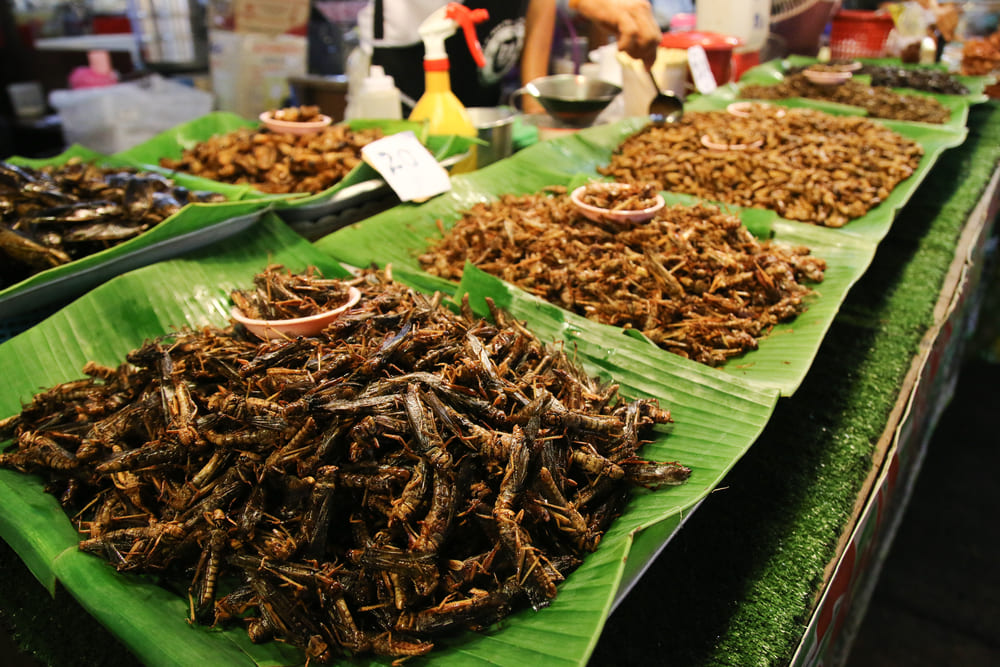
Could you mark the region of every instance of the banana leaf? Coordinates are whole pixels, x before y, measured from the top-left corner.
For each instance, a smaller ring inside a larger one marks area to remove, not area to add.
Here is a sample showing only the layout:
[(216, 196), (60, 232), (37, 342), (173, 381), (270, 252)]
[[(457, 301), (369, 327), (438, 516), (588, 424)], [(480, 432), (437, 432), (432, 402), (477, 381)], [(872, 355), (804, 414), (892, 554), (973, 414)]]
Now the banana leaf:
[[(740, 76), (740, 83), (758, 83), (765, 84), (779, 82), (792, 67), (803, 67), (819, 63), (818, 59), (806, 56), (792, 54), (784, 59), (774, 59), (748, 69)], [(957, 96), (965, 98), (970, 104), (979, 104), (990, 100), (984, 90), (995, 81), (995, 76), (972, 76), (952, 73), (951, 77), (963, 84), (968, 90), (968, 94)], [(885, 66), (907, 70), (930, 69), (948, 73), (948, 66), (942, 63), (924, 65), (904, 64), (897, 58), (858, 59), (863, 65)], [(909, 93), (911, 89), (898, 89)]]
[[(618, 381), (622, 395), (655, 397), (672, 412), (674, 423), (661, 428), (641, 453), (656, 460), (679, 460), (694, 470), (688, 483), (655, 491), (637, 491), (594, 553), (561, 586), (558, 596), (547, 609), (521, 611), (481, 633), (469, 633), (443, 641), (427, 660), (417, 659), (410, 664), (477, 665), (522, 665), (529, 661), (551, 664), (584, 665), (617, 598), (682, 521), (756, 440), (774, 408), (778, 393), (708, 369), (682, 364), (662, 364), (641, 346), (619, 353), (582, 339), (578, 346), (580, 360), (590, 373)], [(79, 377), (87, 359), (114, 365), (146, 338), (157, 336), (180, 325), (226, 324), (228, 316), (228, 290), (244, 286), (268, 262), (278, 262), (295, 271), (314, 264), (329, 276), (344, 272), (326, 253), (320, 252), (270, 213), (237, 239), (119, 276), (76, 301), (38, 325), (0, 345), (0, 372), (6, 381), (0, 389), (0, 418), (13, 414), (40, 388)], [(55, 499), (45, 494), (39, 479), (11, 471), (0, 471), (0, 501), (8, 510), (0, 515), (0, 536), (12, 545), (34, 574), (51, 590), (57, 580), (144, 662), (154, 665), (226, 664), (231, 665), (301, 664), (304, 656), (280, 644), (252, 645), (238, 630), (226, 631), (188, 626), (185, 595), (161, 588), (153, 577), (119, 574), (100, 559), (77, 551), (74, 530)], [(356, 660), (348, 664), (389, 664), (385, 661)]]
[[(419, 271), (418, 255), (425, 251), (431, 241), (440, 238), (439, 219), (446, 230), (473, 203), (496, 200), (502, 193), (531, 193), (549, 185), (567, 185), (582, 173), (597, 177), (597, 168), (608, 163), (616, 146), (647, 122), (642, 118), (631, 118), (615, 123), (587, 129), (571, 135), (541, 142), (476, 172), (453, 176), (451, 191), (420, 205), (407, 203), (339, 230), (318, 241), (318, 246), (343, 262), (356, 266), (390, 263), (411, 272)], [(898, 211), (910, 198), (944, 150), (962, 144), (967, 132), (922, 124), (875, 120), (922, 145), (925, 154), (913, 174), (898, 185), (883, 202), (837, 231), (858, 236), (877, 244), (887, 233)], [(723, 110), (730, 101), (723, 97), (701, 96), (687, 106), (702, 111)], [(446, 281), (427, 276), (424, 284), (446, 291), (454, 291)]]
[[(53, 305), (66, 302), (115, 275), (198, 248), (242, 231), (263, 213), (267, 202), (255, 200), (240, 201), (250, 188), (230, 185), (214, 191), (224, 194), (231, 201), (209, 204), (187, 204), (176, 213), (145, 232), (124, 242), (66, 264), (37, 273), (0, 291), (0, 319), (13, 320)], [(48, 165), (60, 165), (77, 158), (108, 167), (129, 167), (135, 165), (120, 158), (102, 155), (80, 146), (72, 146), (61, 155), (42, 160), (13, 157), (8, 160), (15, 164), (37, 168)], [(178, 176), (175, 180), (179, 185), (198, 191), (198, 180)]]
[[(446, 228), (475, 202), (495, 200), (501, 193), (535, 192), (547, 185), (574, 185), (585, 171), (596, 177), (596, 167), (607, 162), (615, 145), (645, 121), (632, 119), (617, 124), (590, 129), (570, 136), (541, 143), (478, 172), (453, 178), (453, 190), (422, 205), (402, 205), (325, 237), (316, 246), (349, 265), (389, 264), (423, 289), (436, 289), (450, 293), (467, 288), (423, 272), (416, 257), (441, 236), (438, 221)], [(944, 129), (900, 123), (891, 125), (897, 132), (921, 142), (926, 152), (915, 174), (898, 186), (883, 204), (838, 230), (775, 218), (772, 228), (775, 241), (805, 245), (830, 263), (827, 275), (805, 313), (790, 323), (776, 327), (761, 341), (759, 349), (732, 359), (721, 367), (723, 372), (745, 378), (756, 385), (778, 389), (784, 396), (794, 393), (808, 369), (824, 335), (848, 291), (870, 264), (876, 245), (889, 230), (897, 210), (904, 205), (944, 148), (960, 142), (960, 135)], [(476, 293), (500, 298), (513, 290), (499, 281), (476, 280)], [(597, 327), (605, 337), (622, 338), (620, 331), (583, 320), (575, 326), (589, 329)], [(699, 102), (704, 109), (724, 108), (726, 100), (704, 97)], [(666, 193), (667, 203), (693, 203), (693, 197)], [(769, 212), (726, 207), (751, 219)], [(526, 309), (523, 317), (533, 324), (537, 309)], [(564, 330), (551, 333), (565, 337)]]
[[(853, 219), (837, 232), (865, 238), (874, 243), (881, 241), (888, 232), (898, 212), (911, 198), (944, 151), (962, 144), (968, 132), (964, 127), (956, 129), (929, 124), (879, 119), (871, 119), (900, 135), (917, 142), (924, 148), (924, 154), (913, 174), (894, 188), (889, 196), (863, 216)], [(851, 107), (807, 100), (768, 100), (768, 102), (790, 107), (821, 108), (825, 112), (850, 116)], [(707, 112), (723, 110), (733, 100), (720, 96), (701, 96), (686, 108)]]
[[(984, 102), (989, 98), (982, 92), (987, 84), (985, 77), (978, 77), (973, 81), (966, 82), (966, 86), (973, 85), (979, 94), (957, 95), (940, 94), (905, 88), (893, 88), (897, 93), (935, 99), (950, 111), (950, 117), (946, 123), (932, 125), (958, 130), (966, 127), (970, 105)], [(740, 91), (748, 84), (773, 85), (781, 81), (790, 66), (814, 64), (817, 60), (798, 57), (794, 59), (769, 61), (748, 70), (742, 75), (738, 84), (729, 84), (719, 88), (715, 96), (733, 99), (744, 99)], [(839, 106), (847, 108), (852, 115), (867, 115), (866, 111), (860, 107), (836, 104), (820, 100), (812, 100), (808, 98), (788, 98), (801, 101), (802, 106), (828, 111)], [(870, 82), (868, 75), (856, 75), (859, 81)], [(783, 100), (767, 100), (773, 103), (779, 103)]]
[[(162, 132), (148, 140), (116, 155), (120, 158), (169, 175), (177, 173), (159, 165), (160, 158), (179, 159), (185, 150), (216, 135), (231, 132), (244, 127), (258, 127), (260, 123), (229, 112), (214, 112)], [(361, 163), (336, 184), (318, 193), (296, 193), (285, 195), (269, 195), (251, 188), (252, 197), (272, 199), (279, 213), (286, 210), (297, 219), (326, 214), (326, 206), (336, 195), (350, 186), (355, 186), (370, 181), (382, 181), (378, 172), (365, 163)], [(359, 119), (348, 122), (348, 126), (355, 130), (377, 128), (388, 134), (409, 130), (413, 131), (435, 156), (440, 161), (468, 152), (471, 145), (478, 143), (479, 139), (449, 135), (429, 135), (426, 130), (426, 124), (402, 120), (381, 120)], [(197, 177), (203, 189), (213, 190), (226, 184), (206, 178)], [(361, 189), (360, 198), (368, 194), (367, 190)]]
[[(835, 230), (775, 221), (773, 241), (788, 245), (803, 245), (811, 249), (812, 254), (828, 261), (823, 283), (813, 286), (817, 293), (806, 299), (807, 309), (792, 321), (778, 324), (760, 340), (758, 348), (728, 360), (719, 370), (757, 386), (774, 389), (784, 396), (792, 395), (804, 379), (832, 322), (851, 287), (864, 273), (873, 259), (875, 247), (860, 240), (838, 235)], [(540, 335), (566, 340), (567, 344), (578, 345), (584, 340), (602, 346), (601, 359), (610, 358), (632, 350), (656, 361), (656, 367), (679, 365), (702, 366), (661, 349), (642, 337), (620, 328), (595, 322), (544, 301), (467, 263), (455, 299), (467, 293), (472, 304), (482, 304), (487, 296), (518, 318), (526, 320)]]
[[(958, 132), (964, 131), (967, 124), (970, 103), (961, 97), (940, 95), (918, 91), (904, 91), (900, 90), (896, 92), (904, 92), (909, 95), (936, 98), (949, 112), (949, 121), (939, 124), (908, 121), (914, 125), (948, 129)], [(767, 102), (781, 105), (784, 102), (795, 102), (785, 106), (796, 106), (815, 109), (835, 114), (865, 116), (869, 116), (868, 111), (861, 107), (824, 100), (800, 97), (780, 99), (768, 99)], [(727, 87), (719, 89), (714, 97), (721, 98), (727, 98), (731, 101), (749, 99), (742, 94), (742, 86), (749, 82), (742, 82), (739, 88)], [(878, 119), (872, 116), (873, 120), (888, 121), (892, 119)]]

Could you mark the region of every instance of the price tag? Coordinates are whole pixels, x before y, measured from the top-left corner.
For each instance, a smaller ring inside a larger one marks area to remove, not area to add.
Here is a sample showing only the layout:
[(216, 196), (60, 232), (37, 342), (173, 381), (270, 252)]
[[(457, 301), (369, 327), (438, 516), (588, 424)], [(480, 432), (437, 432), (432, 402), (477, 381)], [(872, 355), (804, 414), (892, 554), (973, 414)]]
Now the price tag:
[(700, 45), (695, 45), (687, 49), (689, 66), (692, 76), (693, 83), (698, 91), (703, 94), (708, 94), (717, 89), (717, 83), (711, 69), (705, 49)]
[(451, 189), (449, 174), (435, 159), (425, 146), (421, 144), (412, 131), (404, 131), (372, 142), (362, 148), (362, 158), (382, 175), (386, 182), (402, 201), (421, 201)]

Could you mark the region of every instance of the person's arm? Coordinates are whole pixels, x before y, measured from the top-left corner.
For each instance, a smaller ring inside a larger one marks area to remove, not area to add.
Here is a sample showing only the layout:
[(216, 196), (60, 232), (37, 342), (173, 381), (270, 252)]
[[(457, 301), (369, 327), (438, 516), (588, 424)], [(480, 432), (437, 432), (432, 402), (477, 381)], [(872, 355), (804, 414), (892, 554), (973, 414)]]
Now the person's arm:
[[(525, 40), (520, 62), (521, 82), (524, 85), (537, 78), (545, 76), (549, 73), (549, 65), (557, 12), (557, 0), (530, 0), (525, 18)], [(526, 113), (540, 113), (544, 110), (537, 101), (526, 95), (521, 98)]]
[(548, 71), (557, 12), (557, 0), (530, 0), (525, 18), (525, 40), (521, 58), (521, 83), (525, 84), (534, 79), (547, 75)]
[(569, 0), (569, 7), (578, 12), (587, 19), (610, 31), (616, 35), (618, 48), (633, 57), (643, 61), (647, 68), (652, 67), (662, 35), (648, 0)]

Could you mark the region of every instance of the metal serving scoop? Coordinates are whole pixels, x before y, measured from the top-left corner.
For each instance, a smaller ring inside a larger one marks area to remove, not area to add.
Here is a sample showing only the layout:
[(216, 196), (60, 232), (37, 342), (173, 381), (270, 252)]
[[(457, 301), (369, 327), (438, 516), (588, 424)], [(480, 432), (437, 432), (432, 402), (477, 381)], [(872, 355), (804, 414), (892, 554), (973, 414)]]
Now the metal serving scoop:
[(666, 93), (661, 90), (652, 72), (653, 71), (647, 70), (656, 91), (655, 95), (649, 106), (649, 114), (653, 123), (675, 123), (679, 121), (683, 115), (683, 102), (676, 96), (671, 93)]

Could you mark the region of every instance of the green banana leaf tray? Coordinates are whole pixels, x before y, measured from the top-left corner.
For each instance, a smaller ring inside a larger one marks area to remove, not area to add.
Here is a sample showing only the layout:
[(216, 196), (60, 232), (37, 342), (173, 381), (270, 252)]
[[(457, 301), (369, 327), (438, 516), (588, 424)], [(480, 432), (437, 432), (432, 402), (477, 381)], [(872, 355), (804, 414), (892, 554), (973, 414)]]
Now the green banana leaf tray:
[[(151, 229), (127, 241), (69, 263), (37, 273), (0, 291), (0, 321), (12, 331), (19, 330), (21, 324), (33, 323), (37, 312), (45, 312), (76, 297), (114, 276), (142, 266), (173, 257), (241, 232), (261, 216), (269, 204), (265, 199), (246, 199), (251, 190), (244, 186), (228, 185), (210, 190), (224, 194), (230, 201), (210, 204), (195, 203), (186, 205), (177, 212)], [(36, 167), (63, 164), (74, 158), (91, 161), (101, 166), (114, 167), (136, 166), (129, 161), (100, 154), (80, 146), (72, 146), (60, 155), (42, 160), (13, 157), (8, 160), (15, 164)], [(201, 180), (176, 174), (175, 182), (192, 190), (203, 190)]]
[[(593, 554), (562, 584), (558, 597), (545, 610), (522, 610), (481, 633), (468, 633), (443, 641), (427, 660), (417, 659), (410, 664), (461, 665), (522, 665), (532, 661), (550, 665), (585, 665), (613, 606), (684, 520), (758, 438), (774, 408), (779, 392), (706, 368), (656, 356), (642, 344), (608, 354), (607, 342), (580, 338), (575, 345), (577, 358), (592, 375), (616, 379), (624, 396), (655, 398), (672, 412), (674, 423), (661, 429), (641, 453), (656, 460), (680, 460), (694, 471), (685, 485), (635, 493)], [(146, 339), (180, 326), (225, 325), (228, 320), (228, 291), (245, 285), (270, 261), (297, 271), (313, 264), (330, 277), (346, 273), (340, 265), (269, 212), (237, 238), (119, 276), (98, 287), (34, 327), (0, 345), (0, 372), (6, 381), (0, 392), (0, 417), (16, 413), (39, 388), (76, 378), (87, 359), (113, 365)], [(118, 574), (109, 564), (77, 549), (78, 536), (55, 498), (46, 494), (38, 477), (0, 470), (0, 534), (49, 590), (62, 585), (146, 665), (281, 665), (302, 663), (304, 655), (282, 643), (252, 645), (242, 629), (221, 630), (187, 625), (187, 600), (158, 584), (154, 577)], [(351, 665), (389, 664), (361, 659), (342, 662)]]
[[(495, 200), (500, 194), (535, 192), (547, 185), (571, 185), (588, 175), (597, 177), (597, 167), (606, 163), (617, 145), (646, 121), (630, 119), (537, 144), (478, 172), (453, 178), (453, 190), (422, 205), (402, 205), (318, 240), (317, 247), (350, 266), (391, 265), (423, 289), (453, 293), (465, 290), (478, 299), (489, 295), (535, 325), (534, 316), (543, 310), (554, 319), (557, 311), (564, 322), (551, 332), (573, 341), (576, 331), (588, 331), (622, 346), (643, 344), (625, 337), (623, 330), (593, 323), (543, 304), (520, 290), (472, 270), (476, 277), (462, 280), (461, 286), (423, 272), (416, 257), (441, 236), (438, 221), (447, 229), (472, 203)], [(742, 378), (754, 384), (777, 389), (784, 395), (792, 395), (803, 379), (828, 328), (850, 288), (869, 266), (878, 243), (893, 224), (894, 217), (945, 148), (961, 143), (965, 132), (900, 124), (897, 131), (920, 142), (926, 151), (916, 172), (875, 209), (837, 230), (781, 219), (771, 211), (726, 207), (739, 214), (751, 229), (760, 229), (762, 222), (775, 242), (805, 245), (828, 262), (828, 271), (807, 311), (789, 324), (776, 327), (760, 341), (760, 348), (730, 360), (717, 371)], [(694, 198), (667, 193), (668, 203), (691, 203)], [(725, 100), (706, 100), (700, 103), (707, 108), (724, 108)], [(665, 352), (657, 353), (661, 360), (676, 356)]]
[[(780, 81), (791, 68), (811, 66), (820, 62), (817, 58), (799, 55), (790, 55), (785, 58), (767, 61), (745, 71), (740, 78), (740, 84), (749, 82), (766, 84)], [(989, 99), (984, 90), (996, 80), (996, 76), (973, 76), (951, 73), (952, 78), (964, 85), (969, 91), (964, 95), (942, 95), (942, 97), (962, 97), (971, 104), (985, 103)], [(886, 66), (904, 70), (917, 70), (926, 69), (943, 72), (949, 72), (947, 65), (940, 63), (924, 65), (901, 63), (898, 58), (864, 58), (857, 61), (865, 65)], [(899, 92), (915, 92), (911, 89), (898, 88)], [(858, 75), (867, 81), (871, 79), (866, 75)]]
[[(899, 93), (935, 99), (950, 111), (950, 118), (946, 123), (935, 126), (957, 130), (963, 129), (967, 126), (969, 107), (974, 104), (980, 104), (989, 99), (984, 90), (992, 82), (991, 77), (954, 76), (969, 89), (969, 94), (961, 95), (940, 94), (905, 88), (892, 89)], [(743, 99), (741, 89), (748, 84), (771, 85), (781, 82), (790, 68), (812, 65), (820, 61), (802, 56), (791, 56), (782, 60), (773, 60), (754, 67), (743, 73), (738, 83), (730, 83), (720, 87), (710, 98), (732, 100)], [(860, 107), (804, 98), (790, 98), (786, 100), (768, 100), (769, 103), (780, 104), (793, 101), (799, 105), (835, 113), (840, 109), (849, 114), (867, 116), (867, 111)], [(887, 59), (862, 59), (862, 64), (889, 65), (904, 69), (915, 69), (920, 66), (900, 64)], [(859, 81), (870, 82), (869, 75), (857, 75)], [(933, 66), (937, 71), (948, 71), (942, 66)], [(923, 122), (916, 125), (928, 125)]]
[[(383, 202), (383, 210), (399, 202), (377, 171), (365, 163), (361, 163), (350, 171), (342, 180), (321, 192), (308, 194), (269, 195), (251, 188), (254, 197), (274, 199), (275, 211), (288, 223), (310, 239), (332, 230), (332, 223), (317, 229), (315, 221), (376, 200)], [(162, 132), (146, 141), (115, 155), (120, 158), (169, 175), (177, 173), (160, 166), (159, 161), (163, 157), (178, 159), (185, 150), (216, 135), (228, 133), (244, 127), (259, 127), (260, 123), (229, 112), (213, 112)], [(467, 155), (472, 145), (480, 143), (479, 139), (452, 135), (430, 135), (425, 123), (402, 120), (380, 120), (358, 119), (346, 123), (353, 129), (380, 128), (386, 135), (411, 130), (443, 166), (450, 167)], [(226, 184), (198, 176), (202, 189), (213, 190)]]

